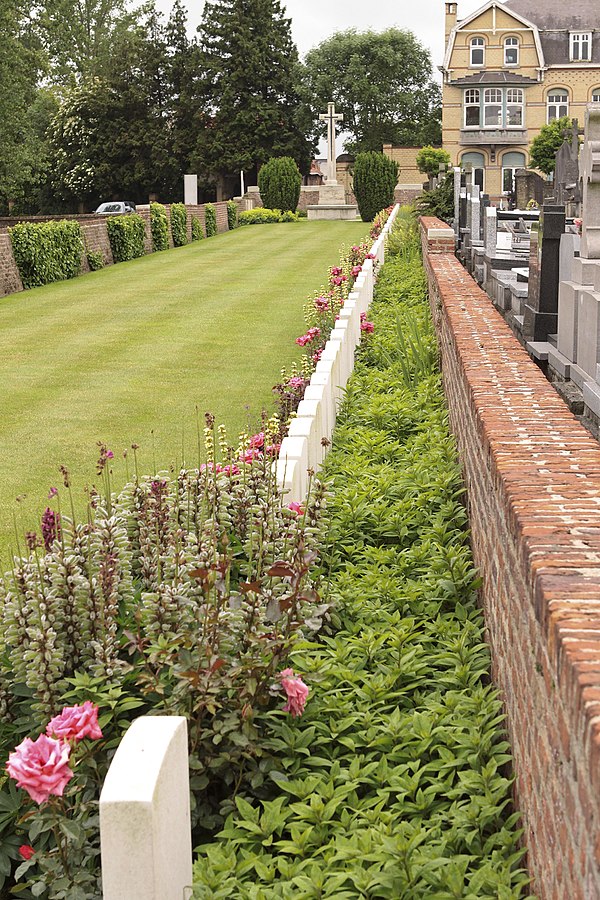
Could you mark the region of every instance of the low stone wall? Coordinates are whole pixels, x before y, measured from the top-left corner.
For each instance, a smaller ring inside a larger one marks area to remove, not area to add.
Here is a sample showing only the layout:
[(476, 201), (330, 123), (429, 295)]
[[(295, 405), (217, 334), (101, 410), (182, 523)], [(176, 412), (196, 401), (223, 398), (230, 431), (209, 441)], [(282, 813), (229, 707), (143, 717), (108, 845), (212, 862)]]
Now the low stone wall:
[(0, 296), (2, 296), (23, 290), (23, 287), (17, 265), (14, 258), (9, 233), (0, 233)]
[(600, 447), (571, 413), (522, 348), (489, 299), (454, 258), (454, 232), (437, 219), (421, 219), (425, 263), (430, 289), (430, 300), (441, 351), (442, 370), (452, 429), (457, 439), (468, 496), (474, 556), (482, 578), (481, 597), (492, 655), (494, 680), (502, 692), (515, 765), (517, 803), (522, 812), (534, 892), (543, 900), (591, 900), (600, 895)]

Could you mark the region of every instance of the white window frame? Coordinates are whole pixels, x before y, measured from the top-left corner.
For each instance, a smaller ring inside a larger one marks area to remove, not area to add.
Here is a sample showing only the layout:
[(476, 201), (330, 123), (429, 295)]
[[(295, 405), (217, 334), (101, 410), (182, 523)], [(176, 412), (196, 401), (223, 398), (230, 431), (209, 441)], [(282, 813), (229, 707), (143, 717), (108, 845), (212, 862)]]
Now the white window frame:
[(587, 62), (591, 61), (592, 55), (592, 32), (570, 32), (570, 61), (576, 61)]
[[(463, 104), (464, 110), (464, 128), (481, 128), (481, 93), (479, 88), (470, 88), (464, 91), (464, 100)], [(477, 124), (469, 124), (467, 120), (467, 110), (471, 108), (477, 108)]]
[[(507, 191), (511, 192), (514, 191), (515, 183), (515, 174), (518, 168), (522, 168), (526, 166), (525, 154), (521, 154), (523, 158), (522, 164), (518, 166), (512, 165), (505, 165), (504, 162), (505, 158), (509, 158), (511, 154), (509, 153), (503, 156), (501, 163), (502, 190), (504, 194)], [(510, 172), (510, 181), (511, 185), (508, 189), (505, 184), (506, 176), (506, 172)]]
[[(519, 65), (520, 44), (519, 39), (513, 36), (510, 36), (504, 39), (504, 66), (510, 67), (514, 67)], [(509, 61), (508, 56), (509, 50), (516, 50), (516, 57), (514, 61)]]
[[(506, 101), (505, 113), (506, 117), (506, 128), (524, 128), (524, 91), (520, 88), (508, 88), (505, 93)], [(518, 107), (520, 114), (520, 122), (510, 122), (509, 106), (512, 107)]]
[[(504, 108), (504, 102), (503, 90), (500, 88), (486, 88), (484, 91), (483, 114), (483, 127), (488, 128), (503, 128), (504, 116), (503, 110)], [(500, 106), (500, 112), (495, 114), (495, 122), (488, 122), (488, 115), (487, 111), (488, 107), (496, 107)]]
[(568, 92), (564, 89), (556, 88), (553, 93), (549, 92), (547, 96), (547, 122), (548, 124), (556, 119), (569, 115), (569, 99)]
[(591, 102), (596, 103), (600, 103), (600, 88), (595, 88), (597, 89), (593, 89), (592, 93)]
[[(473, 37), (470, 41), (469, 49), (470, 59), (470, 67), (480, 68), (485, 65), (485, 40), (480, 37)], [(481, 62), (474, 62), (474, 53), (481, 51)]]

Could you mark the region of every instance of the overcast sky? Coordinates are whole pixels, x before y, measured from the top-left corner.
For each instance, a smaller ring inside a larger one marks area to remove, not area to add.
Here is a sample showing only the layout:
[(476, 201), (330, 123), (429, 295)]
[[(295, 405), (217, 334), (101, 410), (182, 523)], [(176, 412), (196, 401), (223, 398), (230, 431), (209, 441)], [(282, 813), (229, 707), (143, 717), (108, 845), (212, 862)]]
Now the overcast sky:
[[(337, 31), (349, 29), (381, 31), (389, 27), (397, 27), (411, 30), (431, 52), (434, 68), (441, 64), (444, 50), (444, 0), (375, 0), (371, 3), (367, 0), (282, 0), (288, 15), (292, 20), (292, 34), (301, 56)], [(201, 0), (185, 0), (189, 13), (190, 30), (194, 30), (200, 21), (204, 4)], [(484, 0), (458, 0), (458, 18), (464, 18), (483, 4)], [(157, 7), (168, 16), (172, 5), (171, 0), (157, 0)]]

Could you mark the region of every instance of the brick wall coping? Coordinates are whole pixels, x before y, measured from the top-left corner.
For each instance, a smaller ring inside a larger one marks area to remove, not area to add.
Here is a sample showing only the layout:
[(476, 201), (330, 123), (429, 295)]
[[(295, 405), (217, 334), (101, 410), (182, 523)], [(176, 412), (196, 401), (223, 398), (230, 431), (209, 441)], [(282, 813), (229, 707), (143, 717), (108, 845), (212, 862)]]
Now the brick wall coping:
[[(439, 248), (440, 236), (448, 230), (440, 220), (422, 217), (421, 231), (433, 313), (440, 342), (443, 372), (452, 422), (475, 515), (472, 524), (474, 552), (482, 561), (484, 611), (492, 610), (493, 623), (486, 621), (494, 657), (494, 641), (503, 639), (500, 686), (506, 697), (510, 735), (520, 744), (519, 727), (524, 733), (520, 765), (537, 767), (539, 758), (530, 721), (519, 721), (518, 702), (526, 706), (540, 680), (547, 703), (543, 713), (530, 704), (539, 719), (540, 734), (548, 734), (550, 753), (538, 786), (551, 797), (551, 779), (558, 769), (561, 779), (556, 810), (551, 801), (527, 831), (528, 840), (541, 842), (542, 831), (547, 829), (547, 854), (536, 850), (539, 882), (534, 885), (541, 897), (600, 898), (600, 446), (570, 411), (526, 353), (491, 302), (450, 251)], [(577, 859), (571, 862), (572, 886), (566, 889), (565, 874), (557, 875), (561, 852), (560, 836), (567, 822)], [(513, 678), (519, 641), (529, 656), (530, 673)], [(510, 558), (515, 570), (507, 582), (502, 573), (502, 561)], [(536, 798), (518, 797), (520, 804), (535, 806)], [(517, 773), (517, 794), (527, 775)], [(513, 623), (500, 621), (513, 615)]]

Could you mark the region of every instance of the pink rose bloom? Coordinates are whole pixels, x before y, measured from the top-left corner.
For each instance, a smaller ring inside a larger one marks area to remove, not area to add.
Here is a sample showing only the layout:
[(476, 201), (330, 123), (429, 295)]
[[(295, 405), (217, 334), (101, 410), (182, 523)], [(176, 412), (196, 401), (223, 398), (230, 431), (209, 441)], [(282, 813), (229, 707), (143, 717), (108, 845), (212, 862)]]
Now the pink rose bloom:
[(316, 309), (323, 312), (328, 310), (329, 306), (329, 301), (326, 297), (320, 296), (315, 299), (314, 304)]
[(260, 432), (250, 437), (249, 442), (249, 446), (253, 448), (262, 448), (264, 444), (264, 433)]
[(34, 801), (40, 804), (47, 801), (51, 795), (62, 796), (66, 785), (74, 774), (69, 767), (70, 745), (63, 741), (54, 739), (43, 734), (34, 742), (27, 736), (9, 756), (6, 768), (10, 777), (16, 780), (18, 786), (24, 789)]
[(284, 711), (288, 712), (294, 717), (300, 716), (303, 712), (309, 692), (309, 688), (302, 680), (299, 676), (294, 675), (293, 669), (289, 668), (282, 671), (279, 676), (283, 688), (287, 696), (287, 702), (283, 708)]
[(374, 329), (374, 324), (370, 322), (365, 319), (361, 323), (360, 327), (362, 332), (371, 333), (373, 333)]
[(72, 707), (65, 707), (60, 714), (52, 719), (47, 725), (46, 734), (64, 740), (77, 742), (87, 737), (96, 740), (102, 738), (102, 733), (98, 723), (98, 707), (88, 700), (82, 705), (76, 705)]
[(355, 278), (361, 273), (362, 269), (363, 268), (359, 265), (355, 265), (352, 269), (352, 274)]
[(223, 470), (220, 464), (215, 464), (211, 462), (209, 463), (200, 465), (200, 472), (211, 471), (215, 471), (216, 474), (220, 474)]
[(300, 346), (304, 346), (310, 342), (311, 341), (311, 337), (307, 334), (295, 338), (295, 342)]
[(246, 463), (251, 463), (255, 459), (259, 459), (262, 455), (258, 449), (254, 447), (251, 447), (245, 451), (239, 458), (240, 461)]
[(27, 860), (31, 859), (35, 854), (34, 848), (30, 845), (21, 845), (18, 851), (22, 859)]
[(288, 383), (290, 387), (295, 388), (293, 389), (304, 387), (305, 383), (305, 378), (298, 376), (294, 376), (289, 379)]
[(239, 474), (240, 469), (234, 464), (224, 466), (222, 470), (226, 475), (231, 476)]
[(292, 502), (288, 504), (288, 508), (299, 515), (301, 515), (304, 513), (304, 509), (301, 503), (296, 501), (292, 501)]
[(281, 448), (281, 443), (276, 443), (271, 445), (267, 445), (265, 448), (265, 453), (269, 456), (274, 456), (278, 454)]

